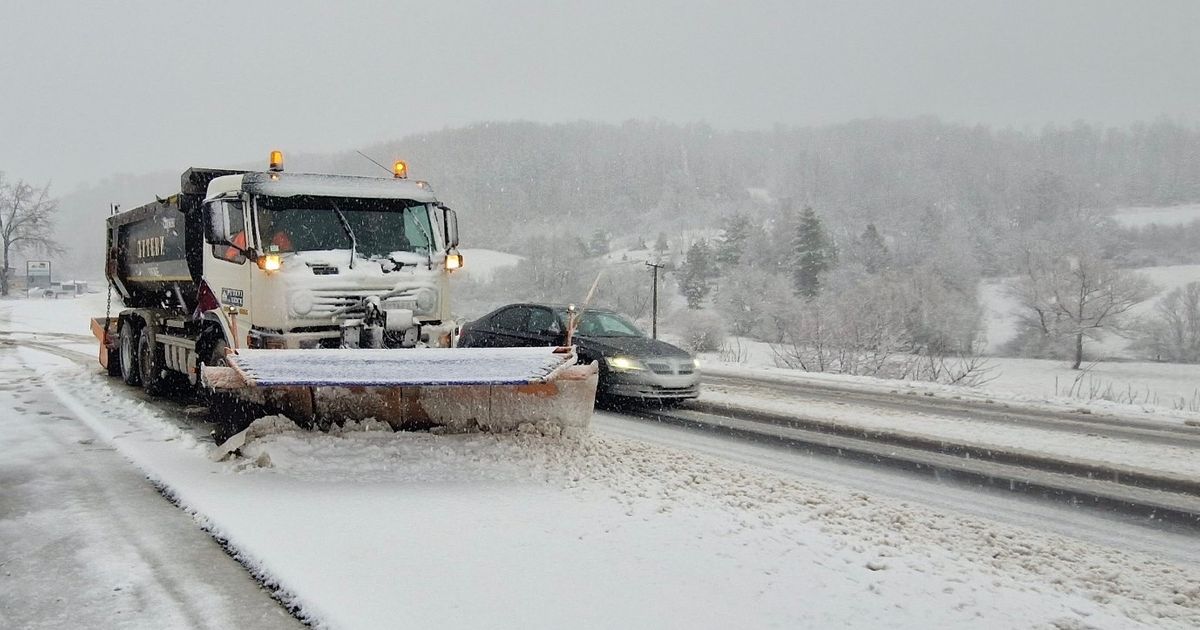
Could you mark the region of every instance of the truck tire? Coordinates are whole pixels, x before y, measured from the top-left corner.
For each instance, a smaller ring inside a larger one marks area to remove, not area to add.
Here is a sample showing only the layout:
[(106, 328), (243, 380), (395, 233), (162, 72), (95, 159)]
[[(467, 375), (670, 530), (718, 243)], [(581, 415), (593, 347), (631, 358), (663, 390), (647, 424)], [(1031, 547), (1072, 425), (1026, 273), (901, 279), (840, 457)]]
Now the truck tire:
[(141, 383), (137, 359), (137, 352), (138, 332), (131, 318), (121, 320), (119, 327), (119, 365), (122, 379), (127, 385), (135, 386)]
[(162, 354), (151, 339), (151, 333), (148, 327), (143, 327), (138, 339), (137, 350), (137, 360), (142, 387), (149, 395), (157, 395), (163, 392), (165, 382), (162, 375), (163, 365)]

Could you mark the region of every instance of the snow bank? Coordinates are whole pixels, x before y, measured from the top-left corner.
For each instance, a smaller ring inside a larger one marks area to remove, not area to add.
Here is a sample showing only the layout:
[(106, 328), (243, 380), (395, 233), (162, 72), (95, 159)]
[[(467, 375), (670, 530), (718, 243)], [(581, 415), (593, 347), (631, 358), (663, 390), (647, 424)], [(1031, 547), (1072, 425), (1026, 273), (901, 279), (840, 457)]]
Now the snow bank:
[[(1054, 411), (1079, 410), (1174, 423), (1200, 424), (1200, 365), (1133, 362), (1105, 362), (1088, 364), (1086, 372), (1074, 371), (1063, 361), (986, 357), (986, 383), (975, 387), (815, 372), (776, 367), (769, 343), (731, 338), (727, 346), (739, 345), (741, 356), (734, 358), (723, 352), (702, 353), (702, 371), (714, 375), (739, 376), (798, 383), (809, 383), (881, 393), (906, 393), (1016, 403)], [(1120, 403), (1087, 394), (1097, 390), (1124, 394)], [(1075, 397), (1071, 396), (1072, 383), (1078, 376), (1084, 379)]]

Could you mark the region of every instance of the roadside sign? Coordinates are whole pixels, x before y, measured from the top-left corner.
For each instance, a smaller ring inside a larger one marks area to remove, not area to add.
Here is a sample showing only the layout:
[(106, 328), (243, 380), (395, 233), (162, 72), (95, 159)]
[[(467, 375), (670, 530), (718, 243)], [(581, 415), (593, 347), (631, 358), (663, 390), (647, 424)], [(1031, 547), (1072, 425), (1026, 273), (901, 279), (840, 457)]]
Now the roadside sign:
[(51, 283), (51, 261), (26, 261), (27, 275), (27, 287), (32, 288), (41, 288), (48, 287)]

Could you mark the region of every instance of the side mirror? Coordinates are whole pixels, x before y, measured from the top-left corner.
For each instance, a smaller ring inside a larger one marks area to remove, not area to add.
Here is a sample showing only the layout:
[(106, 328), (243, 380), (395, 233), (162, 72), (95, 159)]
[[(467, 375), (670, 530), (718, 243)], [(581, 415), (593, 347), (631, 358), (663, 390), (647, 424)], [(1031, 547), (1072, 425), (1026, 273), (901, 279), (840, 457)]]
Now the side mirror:
[(444, 239), (447, 250), (452, 249), (457, 247), (459, 243), (458, 224), (455, 211), (445, 206), (439, 206), (443, 213)]
[[(249, 246), (246, 232), (247, 224), (242, 200), (237, 198), (219, 198), (206, 203), (204, 207), (205, 227), (205, 237), (212, 245), (233, 247), (248, 259), (255, 262), (258, 257)], [(241, 243), (237, 242), (239, 234)]]
[(209, 201), (204, 204), (202, 212), (204, 229), (204, 239), (214, 245), (230, 245), (229, 238), (222, 203), (215, 201)]

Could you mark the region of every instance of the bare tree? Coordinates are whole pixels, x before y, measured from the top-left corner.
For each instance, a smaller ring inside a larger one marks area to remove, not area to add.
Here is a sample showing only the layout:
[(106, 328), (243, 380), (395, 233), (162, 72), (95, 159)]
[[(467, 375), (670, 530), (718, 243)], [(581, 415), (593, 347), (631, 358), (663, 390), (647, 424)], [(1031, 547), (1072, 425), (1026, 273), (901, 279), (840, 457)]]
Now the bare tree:
[(1175, 288), (1156, 303), (1153, 313), (1142, 322), (1138, 344), (1143, 353), (1156, 360), (1192, 363), (1200, 362), (1200, 282), (1191, 282), (1184, 286)]
[(53, 239), (53, 219), (58, 207), (57, 201), (49, 197), (49, 184), (39, 190), (21, 180), (9, 184), (0, 172), (0, 245), (3, 257), (3, 266), (0, 270), (0, 295), (8, 296), (10, 288), (11, 257), (18, 252), (36, 251), (52, 254), (63, 251)]
[(1157, 289), (1143, 274), (1118, 269), (1091, 252), (1064, 253), (1043, 251), (1026, 251), (1021, 264), (1021, 276), (1010, 285), (1010, 294), (1020, 302), (1022, 323), (1049, 339), (1069, 339), (1072, 343), (1073, 369), (1080, 369), (1085, 339), (1095, 339), (1104, 331), (1124, 334), (1124, 315), (1135, 306), (1153, 296)]

